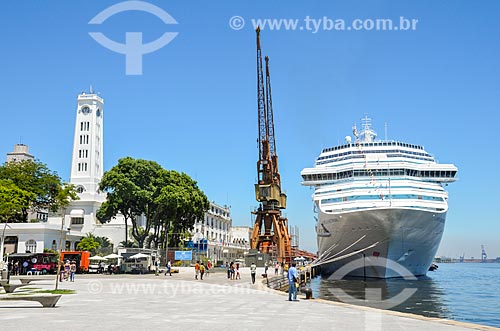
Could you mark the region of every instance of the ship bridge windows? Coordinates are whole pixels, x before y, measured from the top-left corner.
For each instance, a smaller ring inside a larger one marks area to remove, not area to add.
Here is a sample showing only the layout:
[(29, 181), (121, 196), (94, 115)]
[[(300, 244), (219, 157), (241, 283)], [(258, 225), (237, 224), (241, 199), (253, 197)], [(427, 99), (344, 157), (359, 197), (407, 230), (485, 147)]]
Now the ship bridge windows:
[(456, 174), (456, 170), (427, 170), (423, 171), (411, 169), (378, 169), (374, 170), (368, 169), (359, 169), (355, 170), (351, 170), (340, 172), (334, 172), (302, 175), (303, 181), (331, 181), (357, 177), (390, 177), (407, 176), (421, 178), (453, 178)]
[(446, 200), (442, 197), (411, 194), (394, 194), (390, 195), (378, 194), (367, 194), (365, 195), (355, 195), (336, 198), (322, 199), (321, 202), (322, 205), (326, 204), (353, 201), (380, 200), (388, 200), (386, 199), (395, 200), (419, 200), (439, 202), (446, 202)]
[(345, 149), (353, 147), (366, 146), (396, 146), (414, 149), (419, 150), (423, 150), (423, 147), (421, 146), (410, 144), (392, 141), (379, 141), (375, 142), (366, 143), (352, 144), (346, 144), (329, 148), (323, 149), (323, 153), (331, 152), (333, 151)]
[[(348, 151), (325, 156), (320, 156), (316, 161), (318, 165), (323, 164), (330, 162), (336, 162), (340, 161), (354, 158), (363, 157), (367, 154), (387, 154), (387, 157), (401, 157), (421, 160), (426, 161), (434, 161), (433, 157), (427, 153), (412, 151), (396, 149), (391, 149), (387, 150), (360, 150)], [(324, 161), (329, 160), (326, 162)]]

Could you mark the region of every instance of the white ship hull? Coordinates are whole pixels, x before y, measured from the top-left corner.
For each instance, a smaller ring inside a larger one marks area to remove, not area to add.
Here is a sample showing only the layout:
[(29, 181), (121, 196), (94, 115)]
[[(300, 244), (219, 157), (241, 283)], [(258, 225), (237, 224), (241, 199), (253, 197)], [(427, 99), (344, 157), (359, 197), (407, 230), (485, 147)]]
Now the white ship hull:
[[(350, 262), (365, 257), (364, 267), (351, 271), (346, 275), (357, 277), (384, 278), (399, 277), (403, 276), (399, 272), (377, 262), (386, 259), (394, 261), (407, 269), (415, 276), (425, 275), (431, 264), (439, 246), (444, 228), (446, 212), (436, 212), (417, 209), (389, 207), (385, 208), (376, 208), (339, 213), (327, 213), (320, 210), (317, 224), (319, 254), (329, 256), (326, 260), (344, 256), (357, 251), (361, 251), (354, 255), (329, 263), (321, 265), (321, 272), (323, 276), (335, 276), (335, 271)], [(375, 244), (373, 248), (366, 248)]]

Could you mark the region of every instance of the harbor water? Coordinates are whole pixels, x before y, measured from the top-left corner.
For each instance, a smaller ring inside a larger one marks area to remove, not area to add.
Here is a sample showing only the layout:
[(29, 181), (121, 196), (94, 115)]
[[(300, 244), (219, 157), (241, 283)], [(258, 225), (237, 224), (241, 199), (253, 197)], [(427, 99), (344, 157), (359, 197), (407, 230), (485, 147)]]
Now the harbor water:
[[(471, 323), (500, 327), (500, 263), (442, 263), (437, 270), (415, 280), (393, 279), (380, 280), (368, 279), (329, 280), (318, 277), (312, 280), (311, 285), (314, 297), (329, 300), (356, 304), (432, 317), (442, 318)], [(378, 293), (379, 299), (373, 300), (373, 293)], [(392, 304), (391, 298), (396, 298)], [(389, 307), (393, 304), (397, 304), (393, 307)]]

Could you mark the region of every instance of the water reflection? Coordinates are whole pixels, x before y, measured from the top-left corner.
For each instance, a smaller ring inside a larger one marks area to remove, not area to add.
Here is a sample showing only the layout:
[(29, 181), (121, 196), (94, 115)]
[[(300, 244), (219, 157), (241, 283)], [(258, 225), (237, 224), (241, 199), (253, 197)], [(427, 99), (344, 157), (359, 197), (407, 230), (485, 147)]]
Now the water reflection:
[(337, 280), (329, 280), (318, 277), (312, 280), (311, 287), (313, 289), (314, 297), (335, 301), (391, 310), (421, 315), (429, 317), (446, 318), (451, 318), (451, 314), (447, 304), (444, 290), (431, 277), (420, 277), (416, 280), (394, 279), (369, 279), (365, 280), (357, 278)]

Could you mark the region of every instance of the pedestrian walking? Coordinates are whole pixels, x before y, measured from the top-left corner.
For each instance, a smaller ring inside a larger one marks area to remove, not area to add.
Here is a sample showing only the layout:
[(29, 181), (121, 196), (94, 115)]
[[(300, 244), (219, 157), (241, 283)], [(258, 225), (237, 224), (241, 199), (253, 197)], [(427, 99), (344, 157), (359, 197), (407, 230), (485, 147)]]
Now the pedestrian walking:
[(195, 268), (195, 279), (198, 280), (198, 276), (200, 271), (200, 266), (199, 261), (197, 261), (194, 268)]
[(255, 263), (256, 262), (252, 262), (251, 267), (250, 265), (251, 276), (252, 284), (255, 284), (256, 271), (257, 267)]
[(235, 273), (235, 279), (241, 279), (240, 275), (239, 264), (238, 262), (236, 265), (235, 271), (236, 275)]
[(208, 259), (206, 271), (206, 274), (208, 277), (211, 272), (212, 266), (213, 268), (211, 261), (209, 260)]
[(171, 271), (171, 262), (172, 261), (168, 260), (166, 268), (165, 277), (167, 274), (168, 272), (170, 276), (172, 276)]
[(277, 261), (274, 267), (275, 269), (275, 275), (278, 275), (279, 268), (279, 264)]
[(268, 266), (268, 262), (265, 262), (265, 273), (267, 276)]
[(230, 262), (228, 270), (228, 279), (233, 279), (234, 266), (234, 262)]
[(199, 268), (200, 274), (200, 280), (203, 280), (203, 276), (205, 272), (205, 267), (203, 263), (202, 262)]
[(231, 262), (230, 266), (231, 272), (231, 280), (234, 280), (235, 278), (235, 266), (234, 262)]
[(64, 269), (64, 265), (62, 265), (60, 266), (59, 275), (59, 282), (63, 282), (65, 273)]
[(68, 281), (69, 280), (70, 272), (70, 262), (71, 261), (67, 260), (64, 266), (64, 277), (65, 281)]
[(159, 276), (159, 260), (157, 260), (159, 259), (155, 260), (154, 264), (155, 268), (155, 276)]
[(289, 301), (292, 301), (292, 295), (293, 297), (293, 301), (298, 301), (297, 298), (297, 292), (296, 283), (298, 282), (297, 277), (297, 273), (296, 264), (292, 262), (292, 266), (288, 269), (288, 274), (287, 274), (289, 286), (289, 291), (288, 289), (289, 297)]
[(73, 282), (74, 282), (75, 276), (77, 269), (76, 261), (73, 260), (70, 265), (70, 281)]

